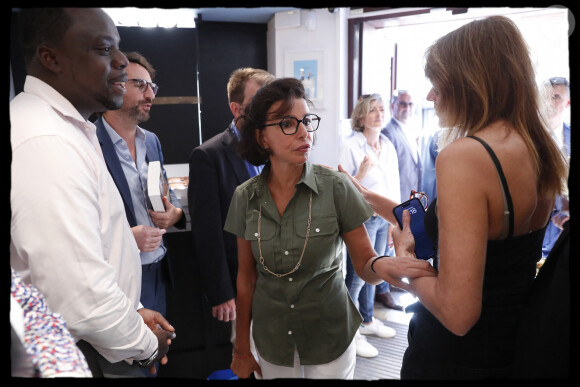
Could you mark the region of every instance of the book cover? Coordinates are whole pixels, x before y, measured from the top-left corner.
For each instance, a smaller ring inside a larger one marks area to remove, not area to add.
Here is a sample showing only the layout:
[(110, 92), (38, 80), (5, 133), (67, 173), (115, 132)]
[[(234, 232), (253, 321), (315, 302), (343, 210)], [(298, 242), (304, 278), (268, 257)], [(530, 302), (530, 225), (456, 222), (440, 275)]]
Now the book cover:
[(168, 196), (169, 185), (161, 168), (160, 161), (153, 161), (148, 164), (147, 192), (153, 211), (158, 212), (165, 212), (162, 196)]

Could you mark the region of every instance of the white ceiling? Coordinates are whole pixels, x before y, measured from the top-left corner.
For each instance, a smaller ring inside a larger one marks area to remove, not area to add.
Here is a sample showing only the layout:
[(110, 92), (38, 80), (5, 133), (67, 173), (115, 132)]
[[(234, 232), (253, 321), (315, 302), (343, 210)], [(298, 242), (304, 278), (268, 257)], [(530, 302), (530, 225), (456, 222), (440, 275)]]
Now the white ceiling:
[(265, 23), (267, 23), (279, 12), (289, 11), (298, 9), (291, 7), (247, 7), (241, 8), (225, 7), (203, 8), (148, 8), (126, 7), (116, 7), (112, 8), (102, 8), (108, 13), (118, 26), (165, 27), (195, 27), (194, 18), (200, 17), (202, 21), (213, 22)]
[(214, 8), (200, 8), (196, 9), (196, 14), (200, 14), (202, 17), (202, 21), (236, 22), (251, 23), (266, 23), (278, 12), (293, 10), (297, 8), (291, 7), (250, 7), (242, 8), (220, 7)]

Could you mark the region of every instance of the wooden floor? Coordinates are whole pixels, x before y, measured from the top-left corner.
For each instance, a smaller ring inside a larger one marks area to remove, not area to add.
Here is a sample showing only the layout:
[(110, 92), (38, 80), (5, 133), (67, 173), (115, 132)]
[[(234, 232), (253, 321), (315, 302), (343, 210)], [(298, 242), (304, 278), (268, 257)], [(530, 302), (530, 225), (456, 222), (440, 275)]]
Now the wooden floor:
[[(378, 356), (374, 358), (367, 358), (357, 357), (357, 364), (355, 369), (354, 380), (400, 379), (400, 369), (404, 352), (408, 346), (407, 337), (407, 328), (412, 315), (404, 312), (386, 308), (375, 302), (374, 316), (382, 321), (386, 325), (395, 329), (398, 334), (394, 337), (389, 339), (381, 338), (371, 335), (366, 336), (369, 343), (379, 350)], [(399, 304), (406, 306), (414, 303), (417, 299), (408, 293), (401, 291), (392, 291), (392, 294)]]

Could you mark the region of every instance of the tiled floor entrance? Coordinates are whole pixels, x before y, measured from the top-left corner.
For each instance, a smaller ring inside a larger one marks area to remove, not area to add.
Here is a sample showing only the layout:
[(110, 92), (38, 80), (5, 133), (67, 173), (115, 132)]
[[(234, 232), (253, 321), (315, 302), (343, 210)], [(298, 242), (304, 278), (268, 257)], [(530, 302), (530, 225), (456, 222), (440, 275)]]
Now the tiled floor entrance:
[[(375, 303), (374, 316), (382, 321), (388, 326), (395, 329), (397, 333), (395, 337), (387, 339), (370, 335), (366, 336), (368, 342), (378, 349), (379, 355), (373, 358), (367, 358), (357, 357), (354, 379), (361, 380), (394, 379), (400, 379), (400, 369), (404, 352), (408, 346), (407, 337), (407, 332), (408, 324), (412, 315), (392, 309), (388, 309), (377, 303)], [(401, 291), (392, 291), (392, 294), (399, 304), (406, 306), (415, 302), (417, 300), (411, 294)]]

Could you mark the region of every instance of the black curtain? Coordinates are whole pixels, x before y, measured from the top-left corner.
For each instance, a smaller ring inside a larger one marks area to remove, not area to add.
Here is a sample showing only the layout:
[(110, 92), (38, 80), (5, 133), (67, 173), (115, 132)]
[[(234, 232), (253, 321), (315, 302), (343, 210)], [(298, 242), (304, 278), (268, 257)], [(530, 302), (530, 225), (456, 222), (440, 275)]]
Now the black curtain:
[[(156, 70), (156, 76), (154, 82), (160, 87), (156, 99), (176, 97), (197, 97), (197, 29), (191, 28), (165, 28), (117, 27), (121, 38), (120, 47), (122, 51), (136, 51), (145, 56)], [(182, 103), (156, 104), (152, 107), (149, 121), (141, 124), (140, 126), (155, 133), (159, 137), (163, 150), (165, 164), (187, 163), (192, 149), (199, 144), (199, 134), (198, 103)]]
[(267, 61), (266, 42), (267, 24), (244, 23), (206, 22), (199, 21), (197, 25), (199, 37), (199, 72), (201, 103), (202, 140), (205, 141), (226, 129), (233, 117), (229, 108), (226, 88), (229, 77), (234, 70), (243, 67), (252, 67), (267, 70)]

